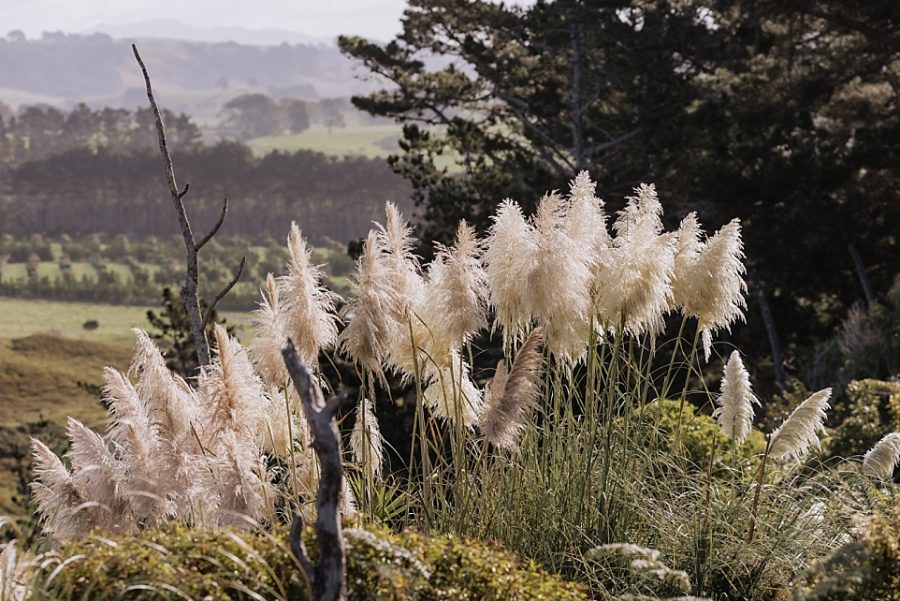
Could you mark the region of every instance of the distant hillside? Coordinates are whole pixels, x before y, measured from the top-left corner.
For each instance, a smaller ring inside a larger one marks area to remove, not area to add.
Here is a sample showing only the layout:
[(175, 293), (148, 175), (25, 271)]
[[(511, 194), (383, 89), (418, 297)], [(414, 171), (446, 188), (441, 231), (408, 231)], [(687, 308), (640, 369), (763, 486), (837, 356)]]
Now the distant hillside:
[[(138, 40), (143, 55), (152, 70), (155, 86), (162, 101), (174, 110), (190, 110), (190, 96), (225, 95), (250, 90), (279, 95), (288, 89), (291, 95), (309, 98), (347, 96), (365, 91), (371, 85), (355, 79), (353, 64), (333, 46), (320, 44), (282, 44), (275, 46), (256, 46), (227, 42), (208, 42), (145, 38)], [(82, 100), (94, 106), (135, 106), (146, 102), (141, 89), (142, 83), (129, 46), (132, 40), (115, 39), (104, 33), (85, 35), (46, 33), (41, 39), (33, 40), (11, 35), (0, 39), (0, 84), (0, 99), (10, 104), (20, 104), (30, 96), (37, 95), (69, 105)]]
[(104, 33), (118, 39), (149, 38), (161, 38), (207, 42), (235, 42), (241, 44), (268, 46), (275, 46), (283, 43), (296, 44), (322, 44), (333, 45), (334, 41), (331, 37), (315, 36), (288, 30), (272, 28), (255, 29), (237, 26), (228, 27), (216, 26), (197, 26), (174, 19), (166, 18), (158, 18), (137, 21), (128, 23), (102, 24), (96, 26), (83, 33)]

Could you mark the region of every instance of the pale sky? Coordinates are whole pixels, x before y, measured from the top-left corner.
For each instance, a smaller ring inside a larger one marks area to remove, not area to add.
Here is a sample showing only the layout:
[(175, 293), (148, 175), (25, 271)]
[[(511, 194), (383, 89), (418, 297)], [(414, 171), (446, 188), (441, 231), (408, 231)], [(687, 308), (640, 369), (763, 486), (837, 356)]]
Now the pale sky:
[[(44, 31), (82, 32), (103, 23), (112, 24), (129, 23), (149, 19), (172, 18), (194, 26), (211, 27), (229, 27), (238, 26), (255, 29), (270, 28), (289, 30), (322, 38), (332, 38), (339, 34), (356, 34), (387, 41), (400, 30), (399, 20), (406, 2), (402, 0), (0, 0), (0, 36), (18, 28), (30, 38), (37, 37)], [(524, 0), (512, 2), (521, 5)]]

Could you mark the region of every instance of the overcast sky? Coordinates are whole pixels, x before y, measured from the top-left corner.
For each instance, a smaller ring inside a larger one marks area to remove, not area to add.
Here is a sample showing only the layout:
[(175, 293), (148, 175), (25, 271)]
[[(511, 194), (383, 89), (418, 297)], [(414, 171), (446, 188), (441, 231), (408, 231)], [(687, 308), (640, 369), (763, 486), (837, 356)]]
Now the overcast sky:
[(289, 30), (324, 38), (333, 37), (341, 33), (358, 34), (385, 40), (390, 38), (399, 31), (399, 20), (405, 4), (403, 0), (46, 0), (0, 0), (0, 36), (11, 30), (20, 29), (29, 37), (39, 37), (42, 31), (79, 32), (90, 29), (101, 23), (116, 24), (159, 18), (173, 18), (193, 26), (218, 27), (275, 28)]

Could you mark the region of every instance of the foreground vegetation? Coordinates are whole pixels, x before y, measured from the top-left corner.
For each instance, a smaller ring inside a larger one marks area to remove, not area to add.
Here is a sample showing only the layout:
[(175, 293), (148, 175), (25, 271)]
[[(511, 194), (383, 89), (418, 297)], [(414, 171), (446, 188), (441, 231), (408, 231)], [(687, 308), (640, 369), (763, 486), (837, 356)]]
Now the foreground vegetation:
[[(311, 520), (320, 468), (310, 446), (310, 431), (280, 356), (285, 340), (293, 338), (305, 363), (316, 366), (323, 351), (336, 348), (355, 363), (362, 382), (355, 405), (341, 421), (348, 445), (341, 510), (346, 520), (377, 526), (369, 541), (383, 555), (397, 543), (432, 571), (437, 557), (459, 553), (443, 534), (490, 541), (580, 585), (580, 590), (540, 579), (527, 586), (535, 599), (547, 581), (547, 598), (566, 598), (553, 587), (596, 598), (696, 596), (717, 599), (781, 599), (793, 594), (815, 598), (825, 590), (890, 591), (897, 555), (880, 535), (893, 531), (898, 491), (891, 478), (900, 455), (900, 434), (892, 434), (879, 418), (869, 422), (879, 438), (860, 463), (865, 447), (837, 457), (821, 442), (831, 389), (788, 397), (789, 414), (777, 424), (754, 425), (758, 400), (740, 354), (713, 340), (744, 315), (743, 253), (737, 220), (707, 238), (691, 214), (675, 233), (662, 231), (661, 208), (652, 185), (636, 189), (608, 235), (602, 206), (586, 173), (573, 180), (568, 196), (547, 195), (531, 220), (510, 200), (501, 205), (484, 242), (463, 222), (452, 247), (439, 247), (428, 269), (420, 268), (408, 225), (390, 203), (384, 225), (370, 233), (357, 264), (355, 294), (337, 315), (338, 297), (328, 289), (298, 228), (288, 235), (288, 273), (266, 281), (252, 342), (246, 350), (221, 327), (215, 327), (216, 359), (189, 382), (172, 373), (150, 338), (139, 331), (129, 370), (106, 369), (102, 398), (110, 413), (110, 427), (103, 438), (74, 418), (68, 421), (65, 463), (45, 444), (36, 440), (34, 492), (44, 538), (65, 541), (53, 579), (63, 598), (97, 581), (91, 565), (104, 565), (110, 595), (126, 586), (154, 586), (178, 597), (172, 586), (214, 587), (235, 598), (250, 594), (201, 552), (183, 559), (210, 565), (188, 584), (170, 562), (160, 573), (149, 558), (135, 566), (132, 555), (161, 552), (146, 536), (173, 550), (183, 545), (171, 524), (187, 525), (191, 540), (225, 535), (257, 560), (260, 556), (226, 532), (232, 527), (275, 538), (294, 511)], [(385, 473), (387, 451), (381, 433), (387, 380), (397, 375), (414, 387), (412, 453), (400, 472)], [(393, 562), (377, 561), (379, 580), (348, 568), (349, 582), (371, 598), (442, 598), (438, 583), (399, 575), (394, 568), (414, 561), (401, 552)], [(480, 386), (471, 364), (473, 336), (490, 326), (502, 340), (503, 355), (485, 386)], [(299, 582), (263, 552), (266, 569), (245, 569), (262, 575), (255, 592), (278, 599)], [(703, 363), (725, 349), (725, 374), (708, 379)], [(665, 315), (678, 310), (682, 317), (677, 333), (665, 338)], [(514, 589), (515, 576), (511, 584), (468, 593), (475, 599)], [(473, 560), (472, 567), (496, 568), (503, 556)], [(431, 533), (435, 538), (388, 534), (383, 528)], [(460, 591), (480, 581), (474, 577), (446, 583)], [(404, 592), (381, 590), (390, 583), (414, 587)], [(329, 390), (341, 391), (347, 384), (322, 381)]]

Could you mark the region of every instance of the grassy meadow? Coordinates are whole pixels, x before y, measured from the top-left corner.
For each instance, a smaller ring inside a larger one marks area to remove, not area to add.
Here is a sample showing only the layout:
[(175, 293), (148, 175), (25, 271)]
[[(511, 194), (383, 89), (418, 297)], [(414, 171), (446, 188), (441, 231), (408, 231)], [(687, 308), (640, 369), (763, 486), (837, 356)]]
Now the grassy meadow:
[(402, 133), (397, 125), (381, 125), (379, 126), (355, 126), (329, 129), (319, 126), (313, 127), (298, 134), (268, 136), (254, 139), (247, 143), (257, 156), (261, 156), (276, 150), (291, 152), (299, 150), (310, 150), (336, 156), (348, 156), (386, 157), (397, 148), (397, 140)]

